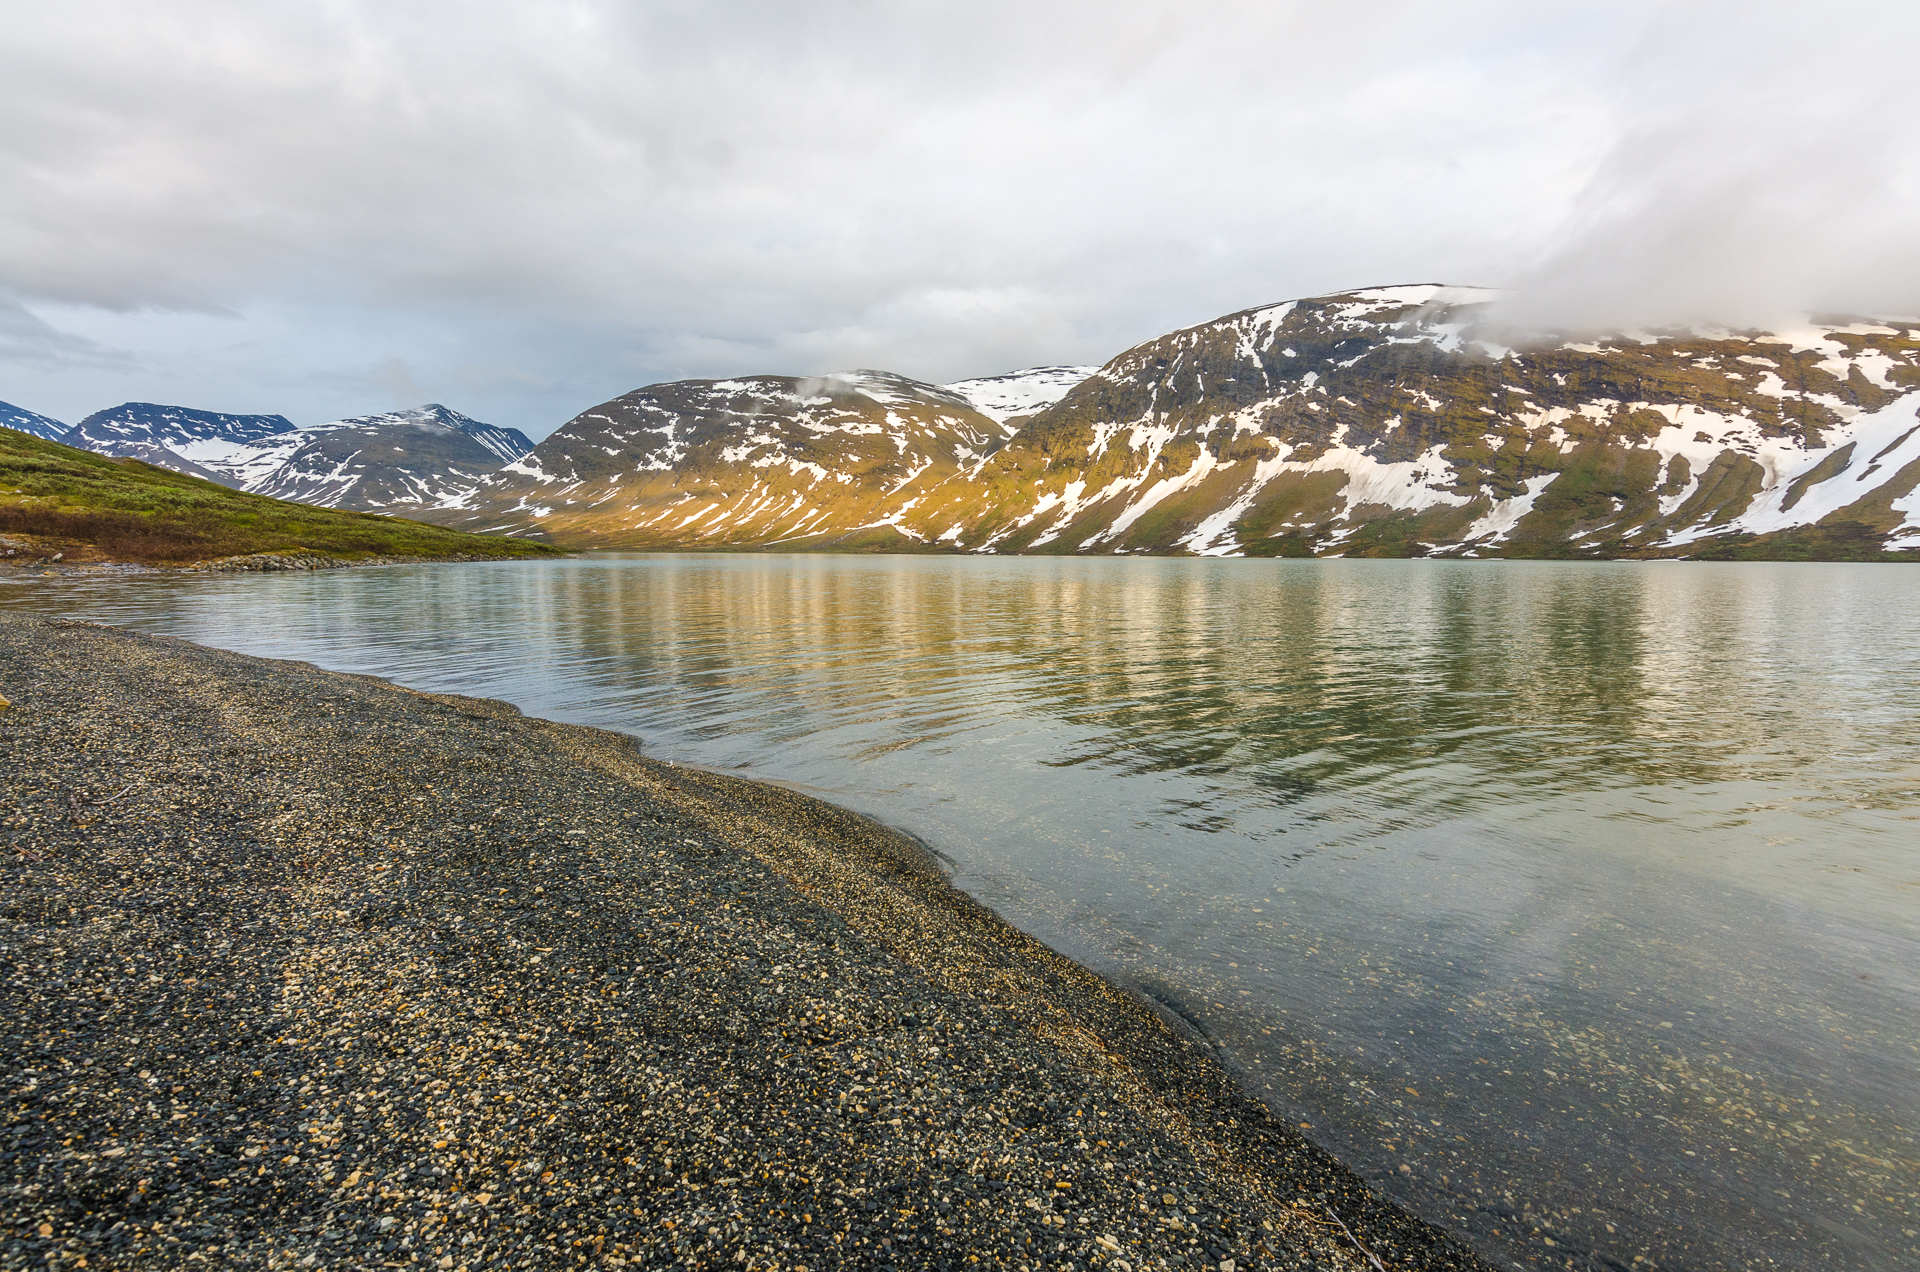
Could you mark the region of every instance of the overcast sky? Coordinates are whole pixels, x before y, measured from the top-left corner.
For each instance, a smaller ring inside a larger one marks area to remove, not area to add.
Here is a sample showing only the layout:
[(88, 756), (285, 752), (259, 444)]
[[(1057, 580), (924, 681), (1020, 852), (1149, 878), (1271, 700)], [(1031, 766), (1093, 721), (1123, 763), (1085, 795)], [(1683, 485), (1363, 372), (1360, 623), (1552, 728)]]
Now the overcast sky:
[(355, 0), (0, 3), (0, 399), (69, 421), (128, 398), (288, 416), (303, 424), (432, 400), (541, 437), (582, 409), (640, 384), (683, 377), (881, 367), (940, 382), (1048, 362), (1101, 362), (1141, 339), (1251, 305), (1367, 284), (1450, 280), (1514, 288), (1513, 315), (1540, 323), (1768, 320), (1801, 307), (1920, 311), (1920, 114), (1908, 93), (1920, 4), (1462, 3), (881, 3), (665, 3)]

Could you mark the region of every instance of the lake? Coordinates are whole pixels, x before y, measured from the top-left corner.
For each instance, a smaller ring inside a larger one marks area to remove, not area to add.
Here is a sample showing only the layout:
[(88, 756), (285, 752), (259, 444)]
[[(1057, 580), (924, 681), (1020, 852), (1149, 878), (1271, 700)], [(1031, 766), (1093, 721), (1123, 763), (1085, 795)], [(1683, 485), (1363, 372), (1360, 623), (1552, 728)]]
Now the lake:
[(34, 578), (0, 586), (0, 605), (106, 621), (436, 690), (507, 699), (532, 714), (637, 733), (654, 756), (786, 783), (906, 829), (935, 849), (962, 886), (1026, 931), (1157, 998), (1211, 1040), (1252, 1090), (1378, 1186), (1503, 1264), (1534, 1268), (1920, 1268), (1920, 569), (1868, 565), (646, 555), (279, 575)]

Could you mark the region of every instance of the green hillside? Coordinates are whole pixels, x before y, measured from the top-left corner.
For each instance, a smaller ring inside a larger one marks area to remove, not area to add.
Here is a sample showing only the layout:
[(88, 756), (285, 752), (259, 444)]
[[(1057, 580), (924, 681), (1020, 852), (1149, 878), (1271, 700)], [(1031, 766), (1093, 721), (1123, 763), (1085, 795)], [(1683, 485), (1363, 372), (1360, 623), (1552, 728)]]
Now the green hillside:
[(394, 556), (524, 558), (558, 555), (558, 550), (543, 542), (460, 532), (392, 517), (319, 508), (245, 493), (129, 459), (109, 458), (0, 427), (0, 534), (17, 541), (15, 551), (64, 552), (70, 561), (107, 560), (162, 565), (257, 553), (311, 552), (346, 559)]

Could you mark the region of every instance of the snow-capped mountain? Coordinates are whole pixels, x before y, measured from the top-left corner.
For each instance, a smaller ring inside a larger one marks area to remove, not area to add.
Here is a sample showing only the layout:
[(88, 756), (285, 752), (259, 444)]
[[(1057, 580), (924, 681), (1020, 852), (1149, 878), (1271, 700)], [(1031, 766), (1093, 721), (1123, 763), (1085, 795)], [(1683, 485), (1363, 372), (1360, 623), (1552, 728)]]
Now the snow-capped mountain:
[(248, 491), (293, 501), (343, 509), (408, 511), (458, 505), (482, 479), (500, 467), (500, 456), (481, 439), (460, 428), (409, 412), (386, 417), (386, 423), (359, 421), (307, 431), (300, 445), (282, 458), (271, 471), (247, 485)]
[(69, 432), (67, 445), (129, 441), (159, 445), (178, 450), (205, 442), (247, 442), (292, 429), (292, 423), (281, 415), (235, 415), (150, 403), (131, 402), (87, 416)]
[(360, 428), (383, 428), (395, 425), (427, 425), (453, 429), (471, 438), (493, 455), (498, 463), (510, 463), (533, 449), (533, 442), (518, 430), (486, 424), (437, 403), (430, 403), (422, 406), (386, 413), (351, 418), (320, 426), (321, 429)]
[(4, 402), (0, 402), (0, 427), (10, 428), (50, 440), (58, 440), (69, 431), (69, 426), (61, 422)]
[(1246, 310), (1144, 343), (1097, 369), (1048, 368), (940, 387), (868, 371), (810, 381), (768, 376), (650, 386), (587, 412), (478, 487), (449, 515), (470, 526), (544, 530), (575, 546), (837, 545), (1005, 552), (1166, 552), (1244, 555), (1774, 556), (1869, 557), (1920, 549), (1920, 321), (1827, 318), (1782, 330), (1681, 330), (1519, 340), (1491, 324), (1486, 290), (1426, 285), (1367, 289)]
[(230, 454), (293, 428), (291, 422), (280, 415), (233, 415), (151, 403), (130, 402), (88, 416), (57, 439), (62, 443), (103, 454), (136, 458), (155, 465), (236, 486), (243, 484), (229, 476), (223, 461)]
[(1313, 555), (1882, 557), (1920, 551), (1920, 321), (1826, 317), (1778, 330), (1698, 329), (1519, 338), (1497, 328), (1485, 290), (1427, 285), (1365, 289), (1245, 310), (1143, 343), (1098, 368), (1047, 367), (939, 386), (876, 370), (807, 378), (760, 376), (651, 385), (584, 412), (539, 445), (436, 405), (296, 430), (281, 416), (230, 416), (134, 402), (87, 418), (60, 439), (204, 475), (245, 489), (344, 508), (400, 510), (478, 529), (539, 530), (579, 547), (835, 546), (966, 551)]
[(1001, 375), (954, 382), (943, 387), (967, 400), (976, 410), (1002, 424), (1009, 436), (1016, 428), (1007, 427), (1009, 421), (1033, 414), (1056, 402), (1100, 368), (1090, 366), (1043, 366)]
[(889, 542), (898, 536), (889, 528), (911, 512), (921, 495), (1004, 442), (1003, 429), (954, 391), (885, 372), (854, 371), (810, 378), (767, 376), (677, 382), (639, 389), (581, 414), (476, 490), (457, 523), (492, 528), (535, 528), (604, 546), (701, 545), (790, 542), (823, 532), (875, 529)]
[(419, 508), (459, 503), (487, 473), (531, 450), (533, 443), (517, 430), (485, 424), (439, 404), (341, 420), (297, 430), (282, 416), (232, 416), (177, 407), (130, 403), (91, 416), (58, 438), (65, 443), (112, 455), (130, 457), (247, 491), (298, 501), (363, 511)]
[(1823, 320), (1793, 330), (1637, 332), (1509, 347), (1485, 319), (1492, 292), (1422, 285), (1374, 289), (1251, 310), (1164, 337), (1123, 354), (1023, 429), (987, 466), (1024, 495), (984, 514), (965, 500), (962, 542), (975, 549), (1297, 554), (1600, 556), (1729, 553), (1859, 555), (1920, 545), (1920, 420), (1920, 323)]

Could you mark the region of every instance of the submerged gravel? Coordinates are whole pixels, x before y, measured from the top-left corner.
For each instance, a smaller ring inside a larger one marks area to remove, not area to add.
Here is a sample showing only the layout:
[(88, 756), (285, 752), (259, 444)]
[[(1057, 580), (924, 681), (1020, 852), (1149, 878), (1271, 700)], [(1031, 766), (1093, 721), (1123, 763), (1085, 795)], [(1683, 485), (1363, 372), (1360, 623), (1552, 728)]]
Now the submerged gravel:
[(620, 735), (529, 719), (504, 704), (443, 696), (96, 626), (0, 615), (0, 953), (0, 1266), (971, 1268), (1480, 1268), (1473, 1255), (1389, 1205), (1237, 1087), (1204, 1048), (1144, 1001), (1021, 934), (947, 884), (911, 843), (850, 813), (781, 789), (657, 763)]

